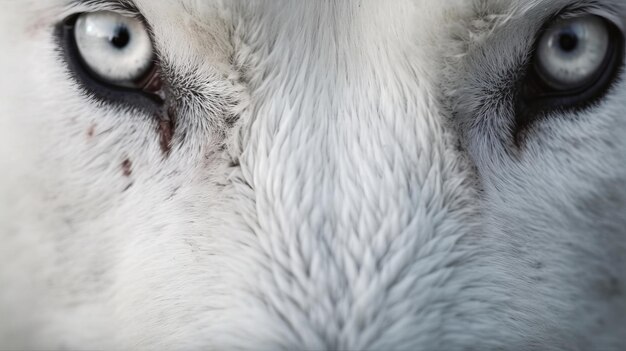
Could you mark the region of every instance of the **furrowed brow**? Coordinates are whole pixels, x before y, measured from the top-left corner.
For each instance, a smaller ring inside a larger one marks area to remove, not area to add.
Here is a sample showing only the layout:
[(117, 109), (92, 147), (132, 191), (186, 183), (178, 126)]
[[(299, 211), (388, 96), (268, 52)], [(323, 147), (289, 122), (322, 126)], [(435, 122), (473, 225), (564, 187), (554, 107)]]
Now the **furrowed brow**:
[(621, 1), (617, 0), (533, 0), (531, 1), (523, 2), (516, 8), (516, 12), (523, 14), (528, 13), (533, 13), (550, 12), (557, 13), (566, 10), (570, 10), (574, 12), (581, 10), (588, 13), (601, 13), (607, 15), (612, 15), (623, 12), (624, 6)]
[(129, 15), (138, 15), (140, 12), (131, 0), (71, 0), (69, 4), (70, 8), (84, 9), (88, 9), (92, 11), (105, 10), (118, 12)]

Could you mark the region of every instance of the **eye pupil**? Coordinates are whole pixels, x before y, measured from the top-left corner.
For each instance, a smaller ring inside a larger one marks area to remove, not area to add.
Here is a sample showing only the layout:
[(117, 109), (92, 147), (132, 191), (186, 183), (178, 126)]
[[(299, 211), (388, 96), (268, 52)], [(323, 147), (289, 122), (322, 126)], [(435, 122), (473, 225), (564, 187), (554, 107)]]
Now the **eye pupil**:
[(115, 33), (110, 40), (111, 44), (116, 48), (118, 49), (122, 49), (126, 47), (129, 43), (130, 41), (130, 34), (127, 28), (122, 26), (119, 26), (115, 31)]
[(574, 33), (570, 31), (563, 31), (559, 36), (558, 40), (560, 48), (564, 51), (568, 53), (570, 53), (575, 50), (578, 46), (578, 40), (579, 42), (578, 36)]

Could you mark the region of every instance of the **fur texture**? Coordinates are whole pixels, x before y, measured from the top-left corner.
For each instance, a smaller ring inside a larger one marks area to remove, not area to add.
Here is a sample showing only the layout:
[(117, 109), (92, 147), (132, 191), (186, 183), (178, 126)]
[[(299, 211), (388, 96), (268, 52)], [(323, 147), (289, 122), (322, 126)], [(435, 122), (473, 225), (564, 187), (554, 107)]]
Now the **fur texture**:
[(56, 25), (72, 14), (110, 8), (104, 1), (2, 0), (0, 29), (0, 204), (0, 349), (207, 349), (603, 350), (626, 350), (626, 140), (626, 85), (620, 77), (602, 101), (584, 110), (546, 116), (526, 131), (519, 145), (512, 138), (514, 81), (531, 53), (535, 35), (550, 17), (567, 7), (611, 17), (619, 25), (626, 23), (625, 1), (546, 0), (250, 1), (135, 0), (134, 4), (150, 26), (165, 78), (171, 84), (177, 121), (169, 153), (165, 156), (160, 145), (157, 120), (141, 110), (98, 101), (71, 76), (54, 33)]

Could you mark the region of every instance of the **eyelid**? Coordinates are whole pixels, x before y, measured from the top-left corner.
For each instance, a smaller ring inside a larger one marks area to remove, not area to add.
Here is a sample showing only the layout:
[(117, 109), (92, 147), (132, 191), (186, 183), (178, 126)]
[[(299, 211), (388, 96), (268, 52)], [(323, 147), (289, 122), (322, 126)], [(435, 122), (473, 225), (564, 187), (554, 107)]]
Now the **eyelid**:
[(517, 95), (515, 99), (515, 123), (514, 144), (519, 147), (522, 143), (528, 126), (557, 112), (561, 115), (567, 112), (577, 112), (598, 104), (605, 95), (609, 93), (622, 72), (624, 61), (624, 32), (609, 19), (598, 16), (595, 11), (583, 11), (579, 9), (565, 15), (557, 14), (548, 22), (544, 23), (542, 30), (538, 32), (534, 47), (538, 45), (541, 36), (545, 34), (545, 30), (560, 20), (582, 18), (592, 16), (601, 18), (607, 26), (609, 38), (609, 49), (601, 69), (589, 84), (570, 90), (560, 90), (546, 85), (538, 73), (534, 64), (536, 53), (534, 49), (529, 61), (524, 65), (526, 74), (520, 77), (517, 89)]
[(149, 72), (151, 76), (138, 83), (141, 87), (135, 88), (128, 88), (112, 85), (94, 77), (80, 60), (80, 55), (73, 39), (73, 22), (81, 13), (72, 13), (69, 17), (64, 19), (57, 24), (54, 36), (59, 47), (59, 59), (67, 68), (68, 77), (75, 83), (84, 97), (99, 103), (105, 103), (115, 107), (139, 111), (153, 115), (162, 114), (165, 96), (163, 81), (153, 79), (152, 74), (159, 71), (158, 58), (153, 71)]
[(625, 28), (624, 23), (621, 17), (616, 9), (611, 8), (611, 6), (597, 5), (582, 5), (584, 6), (568, 7), (563, 9), (557, 13), (556, 17), (562, 19), (568, 19), (575, 18), (588, 15), (594, 15), (602, 18), (612, 23), (618, 29), (623, 32)]

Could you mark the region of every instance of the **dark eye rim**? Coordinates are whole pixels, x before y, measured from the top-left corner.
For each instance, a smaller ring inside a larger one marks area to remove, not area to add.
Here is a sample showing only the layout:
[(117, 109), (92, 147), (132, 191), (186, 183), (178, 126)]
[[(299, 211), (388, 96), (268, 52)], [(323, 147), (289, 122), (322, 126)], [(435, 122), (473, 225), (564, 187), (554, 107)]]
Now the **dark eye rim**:
[[(549, 85), (542, 77), (538, 70), (536, 51), (541, 39), (548, 29), (559, 20), (561, 16), (556, 16), (552, 20), (548, 21), (537, 34), (533, 48), (533, 53), (524, 68), (525, 73), (519, 81), (515, 106), (515, 140), (518, 145), (520, 137), (529, 125), (549, 114), (556, 112), (582, 111), (594, 106), (608, 93), (618, 80), (624, 68), (625, 48), (625, 39), (624, 34), (614, 22), (598, 15), (605, 23), (609, 32), (609, 50), (599, 71), (603, 73), (592, 78), (585, 84), (571, 89), (559, 90)], [(577, 17), (596, 16), (592, 14), (582, 14)]]
[(144, 76), (132, 83), (138, 88), (111, 84), (99, 78), (89, 67), (80, 54), (74, 35), (76, 20), (85, 13), (78, 13), (69, 17), (58, 25), (55, 30), (55, 36), (61, 50), (61, 57), (67, 66), (70, 76), (81, 88), (87, 96), (95, 98), (99, 101), (114, 105), (140, 109), (149, 112), (159, 112), (164, 106), (164, 97), (159, 92), (161, 83), (159, 82), (159, 62), (155, 55), (153, 66)]

